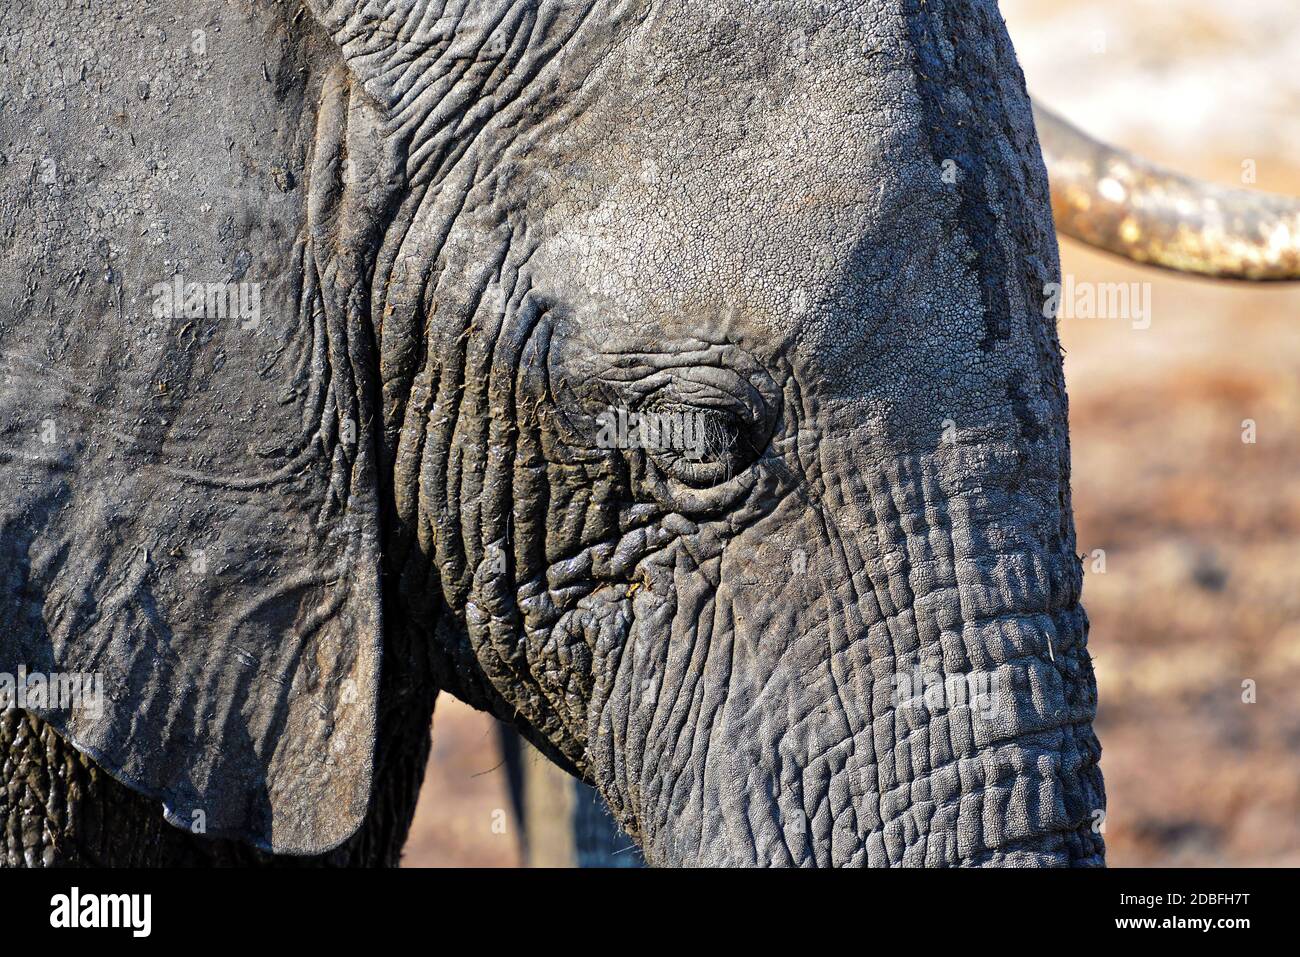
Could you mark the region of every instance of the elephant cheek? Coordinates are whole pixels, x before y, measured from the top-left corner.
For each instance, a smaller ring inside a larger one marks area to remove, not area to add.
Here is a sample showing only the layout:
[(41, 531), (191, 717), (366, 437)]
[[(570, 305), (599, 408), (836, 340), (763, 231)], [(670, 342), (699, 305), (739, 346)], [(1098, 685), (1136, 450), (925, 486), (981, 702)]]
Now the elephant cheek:
[[(924, 530), (877, 514), (852, 529), (827, 501), (803, 503), (740, 536), (716, 558), (697, 564), (686, 546), (676, 551), (653, 585), (632, 597), (632, 614), (611, 673), (592, 702), (587, 741), (593, 773), (616, 814), (639, 837), (651, 864), (762, 865), (1085, 865), (1102, 863), (1102, 843), (1091, 827), (1104, 800), (1094, 734), (1095, 686), (1084, 642), (1087, 626), (1067, 548), (1037, 545), (1031, 528), (972, 519), (979, 507), (952, 506), (949, 520)], [(967, 559), (975, 540), (999, 542), (1004, 551)]]

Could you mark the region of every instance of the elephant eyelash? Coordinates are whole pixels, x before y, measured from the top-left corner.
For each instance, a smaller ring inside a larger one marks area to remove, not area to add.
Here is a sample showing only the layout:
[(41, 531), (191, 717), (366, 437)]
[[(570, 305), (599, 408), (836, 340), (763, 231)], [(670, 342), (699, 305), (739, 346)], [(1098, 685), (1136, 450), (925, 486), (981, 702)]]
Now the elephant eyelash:
[(643, 450), (659, 467), (673, 478), (695, 487), (708, 487), (728, 480), (750, 462), (744, 453), (754, 444), (748, 440), (748, 430), (733, 412), (718, 408), (701, 408), (675, 403), (656, 403), (645, 410), (643, 421), (656, 421), (652, 417), (659, 417), (660, 429), (658, 433), (651, 432), (643, 443)]

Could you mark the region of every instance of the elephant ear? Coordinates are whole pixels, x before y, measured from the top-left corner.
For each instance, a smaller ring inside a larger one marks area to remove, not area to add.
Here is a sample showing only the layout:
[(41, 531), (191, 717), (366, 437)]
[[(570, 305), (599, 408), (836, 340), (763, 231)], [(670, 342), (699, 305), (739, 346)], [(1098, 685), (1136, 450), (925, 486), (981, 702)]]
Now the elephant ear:
[[(30, 134), (0, 169), (7, 246), (0, 276), (0, 670), (19, 679), (0, 686), (132, 789), (160, 800), (171, 823), (209, 836), (239, 839), (278, 853), (322, 853), (350, 837), (365, 817), (371, 789), (381, 628), (373, 338), (368, 316), (367, 249), (401, 180), (375, 131), (373, 109), (339, 73), (321, 89), (300, 66), (302, 54), (256, 23), (233, 17), (221, 37), (242, 54), (209, 60), (188, 104), (116, 90), (127, 78), (106, 73), (85, 83), (133, 105), (111, 125), (71, 96), (55, 110), (46, 98), (5, 96)], [(127, 62), (128, 39), (101, 63)]]

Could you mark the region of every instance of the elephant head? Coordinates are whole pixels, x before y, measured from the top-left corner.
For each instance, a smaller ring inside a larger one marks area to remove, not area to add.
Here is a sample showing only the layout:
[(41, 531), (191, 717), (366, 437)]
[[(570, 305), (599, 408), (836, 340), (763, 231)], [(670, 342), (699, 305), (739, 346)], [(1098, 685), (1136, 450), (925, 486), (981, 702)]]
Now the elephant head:
[[(370, 804), (376, 737), (403, 708), (424, 722), (435, 686), (516, 724), (542, 751), (594, 784), (654, 864), (1101, 864), (1104, 799), (1070, 498), (1066, 399), (1056, 333), (1041, 304), (1059, 270), (1047, 185), (1023, 80), (993, 0), (838, 3), (310, 0), (300, 19), (258, 6), (225, 20), (221, 41), (251, 44), (247, 55), (196, 55), (118, 119), (88, 86), (68, 88), (68, 112), (19, 97), (11, 118), (37, 125), (24, 179), (12, 157), (2, 196), (14, 252), (0, 274), (0, 460), (4, 479), (0, 667), (101, 675), (101, 709), (31, 706), (131, 788), (161, 800), (171, 821), (291, 854), (322, 851), (353, 834)], [(41, 182), (41, 151), (68, 166)]]

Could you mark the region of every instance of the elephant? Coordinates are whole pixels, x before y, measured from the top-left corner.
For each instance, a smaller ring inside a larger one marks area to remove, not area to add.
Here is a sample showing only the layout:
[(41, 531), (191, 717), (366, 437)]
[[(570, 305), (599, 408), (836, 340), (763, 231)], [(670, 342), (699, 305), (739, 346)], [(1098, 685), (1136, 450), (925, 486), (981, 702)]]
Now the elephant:
[(1, 719), (3, 864), (395, 865), (419, 794), (436, 696), (447, 692), (509, 724), (558, 767), (594, 786), (650, 866), (1102, 866), (1105, 798), (1071, 503), (1067, 404), (1057, 332), (1042, 297), (1060, 273), (1049, 189), (1029, 97), (995, 0), (715, 0), (306, 0), (300, 5), (248, 0), (87, 0), (74, 10), (15, 0), (1, 78), (0, 215), (6, 247), (0, 280), (0, 671), (12, 677)]

